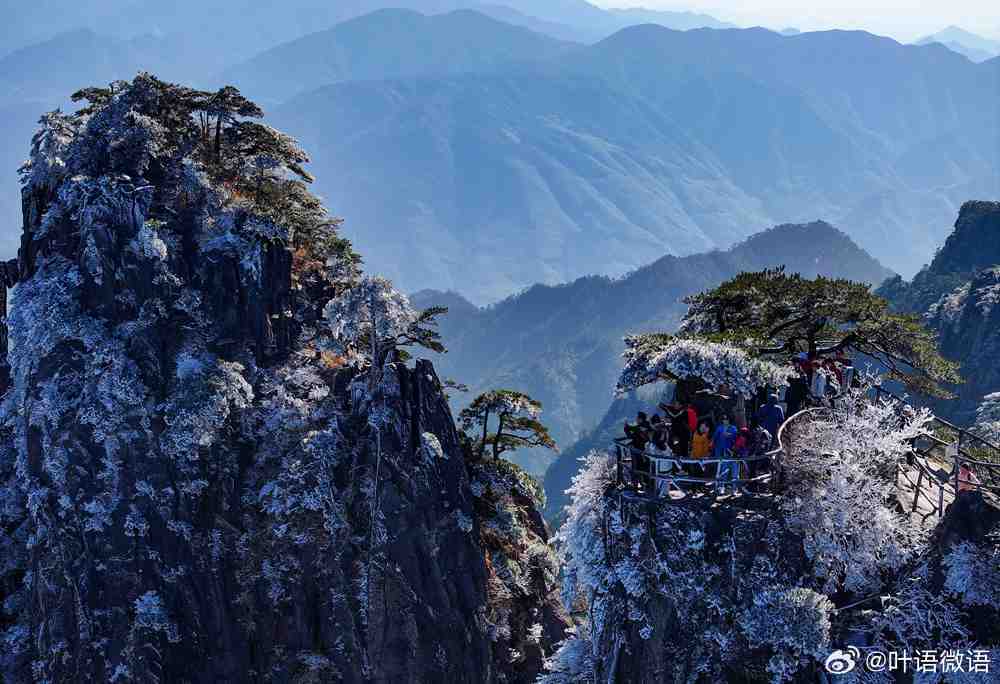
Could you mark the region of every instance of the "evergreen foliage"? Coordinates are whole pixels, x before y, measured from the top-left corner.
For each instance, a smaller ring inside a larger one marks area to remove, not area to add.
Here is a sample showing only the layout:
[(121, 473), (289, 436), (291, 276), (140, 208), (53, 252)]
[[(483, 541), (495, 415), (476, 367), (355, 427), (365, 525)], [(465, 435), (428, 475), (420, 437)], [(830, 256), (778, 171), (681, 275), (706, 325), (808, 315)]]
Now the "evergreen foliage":
[(333, 335), (335, 347), (349, 359), (361, 364), (370, 364), (372, 387), (378, 380), (378, 373), (391, 354), (404, 355), (401, 348), (416, 345), (441, 353), (445, 351), (436, 328), (436, 317), (448, 311), (443, 307), (432, 307), (423, 311), (414, 310), (407, 297), (395, 289), (385, 278), (367, 276), (341, 296), (329, 302), (323, 311)]
[[(477, 458), (484, 458), (488, 446), (495, 461), (505, 452), (523, 448), (540, 447), (554, 450), (556, 445), (547, 428), (538, 419), (542, 409), (541, 403), (520, 392), (509, 390), (493, 390), (477, 396), (468, 407), (461, 412), (459, 417), (461, 429), (475, 446), (472, 447)], [(496, 431), (490, 432), (490, 421), (496, 417)]]
[(811, 279), (777, 268), (741, 274), (712, 290), (688, 298), (689, 310), (682, 325), (682, 333), (736, 344), (763, 358), (786, 358), (795, 353), (806, 352), (810, 359), (819, 359), (843, 352), (867, 355), (883, 366), (889, 378), (902, 382), (912, 391), (938, 395), (945, 394), (942, 384), (960, 382), (957, 365), (943, 358), (936, 349), (936, 336), (924, 327), (918, 316), (891, 312), (885, 299), (873, 294), (869, 285), (844, 279), (834, 279), (821, 276)]
[[(342, 221), (330, 216), (320, 200), (307, 189), (313, 178), (303, 166), (310, 161), (295, 139), (269, 126), (250, 120), (263, 117), (263, 110), (230, 85), (213, 93), (166, 82), (148, 73), (140, 73), (133, 82), (117, 81), (106, 87), (87, 87), (73, 94), (72, 101), (87, 103), (74, 114), (49, 114), (50, 126), (42, 128), (41, 135), (54, 123), (79, 128), (94, 115), (110, 118), (116, 106), (115, 97), (125, 93), (129, 96), (119, 99), (117, 106), (130, 106), (132, 118), (148, 118), (156, 134), (158, 151), (163, 158), (151, 169), (163, 173), (171, 164), (185, 158), (196, 160), (214, 186), (227, 188), (234, 202), (242, 202), (256, 215), (287, 227), (289, 241), (295, 251), (298, 272), (334, 268), (356, 277), (360, 258), (353, 251), (349, 242), (336, 233)], [(109, 136), (112, 145), (121, 146), (122, 141)], [(22, 175), (32, 168), (30, 160), (22, 170)], [(150, 181), (168, 180), (149, 174)], [(145, 168), (136, 168), (133, 175), (141, 175)], [(94, 155), (94, 161), (101, 161), (104, 157)]]

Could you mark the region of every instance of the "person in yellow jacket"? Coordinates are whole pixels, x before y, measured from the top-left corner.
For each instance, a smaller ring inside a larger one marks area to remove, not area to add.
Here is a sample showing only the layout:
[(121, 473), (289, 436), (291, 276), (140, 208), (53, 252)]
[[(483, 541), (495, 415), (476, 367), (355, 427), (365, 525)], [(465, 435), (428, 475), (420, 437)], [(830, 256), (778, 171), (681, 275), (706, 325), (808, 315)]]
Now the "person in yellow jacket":
[(691, 457), (698, 459), (706, 458), (711, 454), (713, 447), (713, 443), (709, 431), (708, 423), (702, 422), (698, 425), (698, 429), (692, 440), (691, 449)]

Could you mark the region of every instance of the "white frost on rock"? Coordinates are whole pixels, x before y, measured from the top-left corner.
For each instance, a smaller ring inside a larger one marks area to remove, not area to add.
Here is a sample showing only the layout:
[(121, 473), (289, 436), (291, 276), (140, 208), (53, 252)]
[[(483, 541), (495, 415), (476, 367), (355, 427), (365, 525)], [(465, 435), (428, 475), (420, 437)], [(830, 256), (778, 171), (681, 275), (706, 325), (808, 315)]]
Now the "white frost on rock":
[(432, 465), (438, 460), (448, 459), (448, 455), (445, 452), (437, 436), (429, 432), (423, 432), (421, 435), (421, 450), (425, 464)]

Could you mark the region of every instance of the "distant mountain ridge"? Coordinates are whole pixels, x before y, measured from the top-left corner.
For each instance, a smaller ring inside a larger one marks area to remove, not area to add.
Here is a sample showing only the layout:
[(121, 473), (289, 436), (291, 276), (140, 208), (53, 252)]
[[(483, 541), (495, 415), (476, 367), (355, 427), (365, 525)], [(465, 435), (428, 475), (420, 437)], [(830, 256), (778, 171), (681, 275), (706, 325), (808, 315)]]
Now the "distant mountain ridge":
[(380, 80), (486, 71), (528, 60), (553, 57), (574, 46), (525, 28), (496, 20), (477, 11), (463, 10), (428, 16), (411, 10), (387, 9), (377, 11), (279, 46), (225, 71), (218, 81), (235, 84), (250, 96), (265, 102), (281, 102), (296, 94), (327, 84), (349, 81)]
[[(928, 257), (963, 199), (997, 192), (995, 95), (1000, 59), (976, 66), (938, 44), (915, 48), (859, 32), (810, 33), (787, 38), (763, 29), (673, 31), (648, 24), (627, 29), (594, 46), (560, 50), (546, 37), (475, 15), (483, 50), (425, 51), (438, 19), (413, 22), (414, 30), (373, 59), (354, 43), (345, 67), (332, 73), (352, 80), (306, 92), (277, 109), (274, 117), (313, 150), (320, 192), (347, 217), (347, 232), (367, 255), (369, 267), (392, 276), (406, 289), (457, 289), (478, 303), (498, 300), (535, 282), (559, 283), (589, 273), (624, 274), (665, 253), (690, 254), (732, 244), (767, 226), (828, 216), (894, 269), (910, 274)], [(9, 93), (40, 93), (35, 112), (20, 99), (0, 108), (0, 125), (20, 132), (79, 85), (130, 77), (137, 65), (159, 64), (175, 52), (202, 79), (171, 75), (204, 87), (216, 62), (236, 58), (259, 29), (265, 46), (292, 28), (268, 25), (270, 9), (247, 5), (238, 20), (251, 27), (235, 49), (221, 38), (209, 59), (192, 46), (204, 39), (201, 24), (178, 36), (155, 6), (131, 27), (151, 37), (108, 41), (91, 32), (73, 33), (4, 65)], [(4, 156), (5, 191), (0, 207), (11, 226), (18, 222), (15, 169), (28, 150), (19, 136)], [(333, 12), (349, 14), (372, 3), (361, 0), (314, 11), (308, 2), (286, 11), (295, 25), (315, 27)], [(610, 13), (583, 2), (568, 0), (535, 7), (596, 21)], [(208, 27), (226, 24), (232, 5), (199, 12)], [(296, 65), (284, 62), (271, 73), (271, 82), (295, 81)], [(49, 100), (60, 73), (80, 79)], [(101, 28), (119, 32), (132, 15), (125, 11)], [(537, 62), (512, 64), (507, 56), (530, 52)], [(12, 256), (15, 235), (8, 231), (6, 252)], [(427, 0), (426, 9), (449, 4)]]
[(975, 62), (983, 62), (1000, 55), (1000, 41), (983, 37), (955, 26), (950, 26), (936, 33), (918, 40), (916, 45), (924, 45), (934, 43), (940, 43), (952, 50), (967, 57)]
[(996, 158), (998, 122), (993, 113), (1000, 62), (976, 65), (938, 45), (908, 46), (860, 32), (817, 32), (788, 37), (763, 29), (674, 31), (647, 25), (629, 28), (595, 45), (571, 50), (534, 65), (479, 74), (332, 85), (298, 96), (275, 111), (276, 119), (314, 150), (318, 165), (344, 160), (357, 174), (323, 173), (320, 191), (348, 216), (347, 232), (378, 269), (408, 289), (454, 289), (478, 303), (495, 301), (534, 282), (561, 283), (588, 273), (624, 274), (662, 253), (683, 255), (728, 246), (769, 225), (827, 215), (883, 262), (908, 276), (926, 262), (961, 203), (969, 196), (989, 196), (998, 186)]
[[(843, 233), (823, 221), (808, 224), (779, 226), (755, 235), (730, 249), (682, 257), (667, 256), (620, 279), (593, 276), (555, 287), (538, 285), (488, 308), (476, 309), (453, 293), (420, 292), (412, 296), (414, 303), (424, 307), (440, 303), (452, 308), (440, 326), (449, 352), (436, 362), (443, 375), (469, 384), (474, 394), (488, 388), (505, 387), (524, 391), (544, 403), (544, 419), (563, 448), (597, 423), (608, 408), (621, 363), (622, 337), (628, 333), (675, 329), (686, 309), (682, 298), (716, 285), (742, 271), (785, 265), (790, 270), (809, 276), (824, 273), (877, 284), (892, 274)], [(545, 467), (538, 461), (526, 464), (537, 473)]]
[[(334, 65), (332, 76), (323, 72), (324, 63), (310, 72), (299, 65), (280, 62), (267, 75), (267, 85), (289, 95), (288, 81), (310, 90), (338, 78), (380, 78), (427, 75), (444, 65), (448, 73), (465, 72), (500, 64), (505, 35), (513, 38), (515, 25), (537, 32), (535, 38), (508, 42), (507, 55), (519, 60), (544, 58), (553, 52), (545, 34), (564, 40), (598, 40), (621, 28), (620, 17), (581, 0), (513, 1), (517, 8), (478, 0), (293, 0), (279, 4), (242, 0), (217, 4), (182, 0), (167, 4), (154, 0), (82, 0), (70, 4), (60, 0), (39, 0), (6, 7), (0, 31), (0, 127), (4, 132), (0, 147), (0, 219), (8, 228), (0, 234), (0, 253), (9, 258), (15, 254), (20, 216), (16, 169), (27, 156), (30, 133), (42, 112), (71, 106), (66, 96), (84, 85), (100, 85), (116, 79), (130, 79), (141, 69), (198, 87), (219, 86), (218, 74), (273, 48), (280, 52), (288, 42), (378, 10), (401, 7), (429, 14), (475, 9), (509, 25), (495, 27), (495, 35), (475, 34), (485, 55), (471, 48), (441, 56), (435, 64), (433, 48), (417, 54), (396, 53), (400, 58), (413, 56), (423, 67), (409, 68), (404, 64), (376, 66), (378, 55), (369, 54), (367, 66), (356, 61), (338, 65), (336, 56), (325, 55)], [(427, 41), (426, 30), (405, 37), (412, 42)], [(302, 81), (302, 70), (317, 78), (312, 82)], [(680, 17), (688, 26), (690, 17)], [(668, 12), (659, 21), (669, 20)]]
[(656, 23), (678, 29), (701, 27), (723, 28), (730, 25), (704, 14), (650, 10), (606, 10), (583, 0), (383, 0), (288, 0), (282, 3), (265, 3), (249, 0), (204, 3), (197, 0), (176, 0), (170, 4), (154, 0), (81, 0), (71, 3), (60, 0), (38, 0), (6, 7), (0, 33), (0, 49), (15, 50), (75, 29), (88, 28), (125, 41), (144, 36), (165, 37), (175, 42), (185, 40), (187, 50), (196, 50), (203, 63), (203, 75), (214, 73), (237, 62), (249, 59), (256, 53), (377, 10), (399, 8), (433, 15), (460, 9), (479, 9), (486, 14), (503, 14), (498, 18), (532, 28), (549, 27), (557, 38), (595, 42), (633, 23)]

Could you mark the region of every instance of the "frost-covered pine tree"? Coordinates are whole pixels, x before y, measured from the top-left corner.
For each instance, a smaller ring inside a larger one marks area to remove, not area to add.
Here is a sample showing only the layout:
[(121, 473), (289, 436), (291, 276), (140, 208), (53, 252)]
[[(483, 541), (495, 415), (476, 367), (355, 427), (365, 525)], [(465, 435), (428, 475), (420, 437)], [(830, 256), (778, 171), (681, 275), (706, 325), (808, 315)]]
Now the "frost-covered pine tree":
[(762, 271), (742, 273), (713, 289), (688, 298), (689, 307), (681, 326), (681, 335), (726, 342), (751, 351), (755, 357), (773, 359), (782, 364), (794, 353), (805, 353), (810, 360), (824, 359), (842, 352), (854, 355), (865, 355), (877, 361), (891, 379), (901, 382), (913, 391), (948, 396), (944, 385), (961, 381), (956, 364), (942, 357), (937, 348), (936, 337), (918, 316), (891, 311), (887, 302), (872, 292), (869, 284), (819, 276), (810, 280), (798, 274), (789, 274), (781, 267)]
[(752, 398), (761, 386), (779, 387), (785, 385), (793, 372), (788, 366), (754, 356), (749, 352), (733, 345), (692, 338), (686, 338), (660, 334), (626, 336), (624, 357), (625, 363), (615, 390), (620, 394), (654, 382), (697, 379), (714, 388), (724, 385), (745, 398)]
[(418, 345), (438, 352), (445, 351), (436, 328), (436, 316), (446, 312), (444, 308), (434, 308), (419, 312), (412, 307), (407, 297), (398, 291), (385, 278), (366, 276), (346, 293), (327, 304), (324, 314), (337, 349), (354, 364), (367, 365), (369, 371), (370, 387), (374, 387), (379, 381), (383, 365), (393, 352), (407, 346)]

